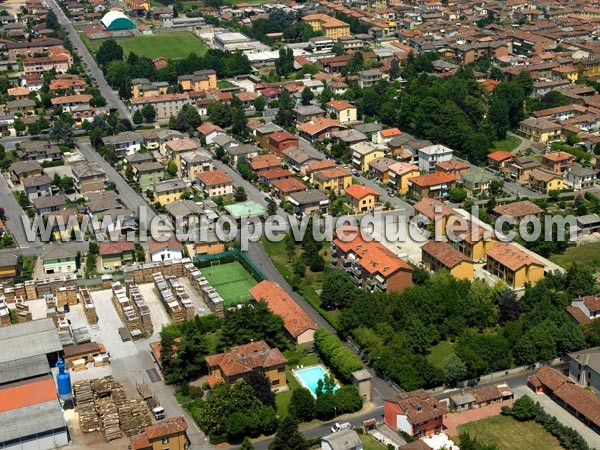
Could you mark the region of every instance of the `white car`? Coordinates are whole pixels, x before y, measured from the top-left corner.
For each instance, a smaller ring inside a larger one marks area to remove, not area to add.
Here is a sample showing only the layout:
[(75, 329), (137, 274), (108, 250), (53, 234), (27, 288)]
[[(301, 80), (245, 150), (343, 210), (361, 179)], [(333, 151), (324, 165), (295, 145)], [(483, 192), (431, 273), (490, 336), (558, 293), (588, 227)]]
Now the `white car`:
[(341, 424), (336, 422), (331, 428), (331, 432), (334, 433), (344, 429), (349, 429), (352, 427), (350, 423), (348, 422), (343, 423)]

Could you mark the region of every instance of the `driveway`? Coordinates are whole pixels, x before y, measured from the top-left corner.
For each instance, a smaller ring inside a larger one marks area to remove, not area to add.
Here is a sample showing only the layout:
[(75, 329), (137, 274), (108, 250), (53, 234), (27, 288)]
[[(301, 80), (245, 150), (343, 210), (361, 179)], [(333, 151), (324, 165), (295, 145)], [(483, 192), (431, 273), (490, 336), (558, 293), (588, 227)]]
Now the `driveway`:
[(576, 430), (585, 440), (591, 448), (600, 448), (600, 436), (559, 405), (553, 400), (545, 394), (535, 394), (527, 385), (513, 389), (516, 399), (524, 395), (527, 395), (535, 401), (539, 402), (544, 408), (547, 413), (554, 416), (563, 424)]

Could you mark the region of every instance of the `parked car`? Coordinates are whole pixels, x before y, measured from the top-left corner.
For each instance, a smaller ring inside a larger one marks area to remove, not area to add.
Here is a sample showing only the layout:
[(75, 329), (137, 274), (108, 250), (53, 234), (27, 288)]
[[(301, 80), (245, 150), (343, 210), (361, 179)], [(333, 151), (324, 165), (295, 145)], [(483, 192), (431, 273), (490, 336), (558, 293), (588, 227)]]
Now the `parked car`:
[(331, 432), (333, 433), (337, 432), (341, 430), (347, 429), (351, 429), (353, 427), (352, 426), (349, 422), (345, 422), (341, 424), (336, 422), (331, 428)]

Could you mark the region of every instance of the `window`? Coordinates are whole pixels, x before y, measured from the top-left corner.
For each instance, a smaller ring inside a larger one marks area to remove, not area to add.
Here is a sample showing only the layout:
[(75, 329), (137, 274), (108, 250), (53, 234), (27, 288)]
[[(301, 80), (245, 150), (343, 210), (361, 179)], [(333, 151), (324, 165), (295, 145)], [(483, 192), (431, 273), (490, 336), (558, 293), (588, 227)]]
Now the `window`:
[(285, 372), (285, 367), (279, 367), (278, 369), (278, 373), (281, 373)]
[(167, 437), (163, 437), (162, 442), (164, 444), (168, 444), (169, 442), (169, 438)]
[(280, 380), (276, 379), (277, 380), (272, 380), (271, 384), (274, 385), (278, 385), (280, 384)]

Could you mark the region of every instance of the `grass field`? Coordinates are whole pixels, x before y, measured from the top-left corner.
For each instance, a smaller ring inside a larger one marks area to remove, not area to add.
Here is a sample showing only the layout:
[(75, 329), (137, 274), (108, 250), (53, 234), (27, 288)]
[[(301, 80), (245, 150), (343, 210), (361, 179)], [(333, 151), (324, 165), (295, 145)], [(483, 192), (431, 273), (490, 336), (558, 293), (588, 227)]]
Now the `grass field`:
[(558, 450), (562, 448), (557, 440), (540, 425), (533, 421), (525, 422), (519, 422), (511, 417), (505, 416), (496, 416), (473, 422), (459, 426), (459, 432), (468, 431), (470, 435), (478, 438), (486, 444), (495, 444), (500, 450), (520, 450), (524, 449), (533, 450)]
[(383, 444), (372, 437), (371, 435), (367, 434), (362, 434), (360, 437), (363, 443), (363, 450), (387, 450), (387, 447)]
[(574, 247), (570, 247), (562, 254), (551, 255), (549, 259), (553, 262), (563, 267), (568, 268), (573, 262), (577, 262), (579, 264), (592, 264), (596, 266), (600, 266), (600, 243), (593, 243)]
[(450, 354), (454, 352), (455, 343), (447, 341), (442, 341), (430, 349), (430, 353), (427, 357), (428, 361), (434, 366), (441, 369), (443, 366), (445, 360)]
[[(162, 56), (172, 59), (181, 59), (186, 57), (193, 52), (201, 56), (208, 50), (207, 46), (190, 32), (183, 32), (163, 33), (147, 36), (141, 36), (137, 37), (116, 39), (117, 43), (123, 48), (126, 55), (132, 52), (153, 59)], [(84, 39), (84, 41), (89, 48), (95, 52), (102, 45), (103, 40), (91, 40)]]
[(505, 139), (493, 142), (492, 144), (493, 146), (492, 151), (500, 150), (511, 151), (518, 147), (522, 141), (518, 138), (513, 137), (508, 135)]
[(217, 291), (224, 300), (224, 307), (226, 308), (239, 303), (242, 297), (249, 298), (248, 290), (258, 283), (251, 275), (237, 260), (233, 262), (199, 269), (202, 274)]

